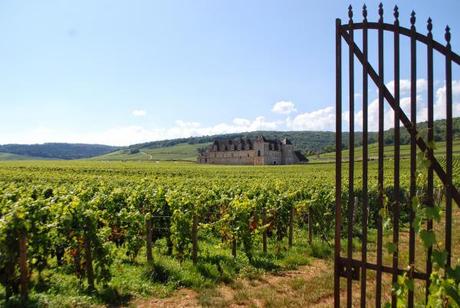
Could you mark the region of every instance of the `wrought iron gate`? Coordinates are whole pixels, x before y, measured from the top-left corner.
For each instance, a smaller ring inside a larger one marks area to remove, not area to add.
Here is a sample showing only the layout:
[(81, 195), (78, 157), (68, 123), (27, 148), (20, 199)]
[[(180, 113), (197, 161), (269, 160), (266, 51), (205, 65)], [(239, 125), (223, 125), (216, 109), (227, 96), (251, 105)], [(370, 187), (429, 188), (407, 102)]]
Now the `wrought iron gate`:
[[(415, 233), (412, 223), (409, 228), (408, 269), (401, 268), (398, 259), (398, 248), (393, 251), (392, 266), (383, 265), (383, 233), (382, 218), (377, 214), (376, 223), (377, 233), (375, 262), (368, 261), (368, 222), (369, 208), (368, 167), (369, 154), (368, 143), (369, 89), (368, 78), (373, 81), (378, 89), (378, 195), (377, 199), (378, 209), (384, 208), (384, 114), (386, 101), (394, 113), (394, 150), (392, 163), (394, 196), (392, 207), (393, 241), (397, 248), (400, 238), (400, 210), (403, 205), (400, 195), (400, 124), (410, 133), (410, 181), (409, 196), (411, 201), (416, 193), (416, 162), (417, 148), (426, 155), (430, 162), (427, 173), (427, 203), (433, 205), (433, 182), (435, 173), (445, 187), (445, 248), (448, 253), (448, 261), (450, 266), (452, 235), (452, 199), (460, 206), (460, 195), (452, 183), (452, 104), (452, 63), (460, 65), (460, 56), (452, 51), (450, 43), (451, 37), (449, 26), (445, 30), (445, 46), (433, 39), (431, 18), (427, 22), (427, 35), (417, 32), (415, 12), (410, 17), (410, 28), (399, 26), (399, 14), (397, 6), (393, 12), (394, 20), (392, 24), (384, 22), (383, 7), (381, 3), (378, 10), (379, 22), (368, 22), (366, 5), (362, 9), (363, 21), (355, 24), (351, 5), (348, 12), (349, 20), (347, 24), (342, 25), (340, 19), (336, 19), (336, 204), (334, 298), (335, 307), (340, 307), (340, 277), (346, 277), (346, 300), (348, 308), (352, 306), (352, 280), (360, 280), (360, 305), (365, 308), (368, 304), (382, 307), (382, 281), (385, 274), (389, 274), (393, 283), (397, 281), (398, 275), (406, 272), (411, 279), (425, 280), (428, 288), (430, 274), (432, 270), (431, 256), (432, 248), (427, 250), (426, 267), (425, 271), (417, 271), (414, 266), (415, 254)], [(343, 39), (349, 50), (348, 66), (349, 136), (348, 182), (347, 211), (347, 221), (352, 222), (354, 217), (355, 191), (355, 106), (354, 59), (358, 59), (362, 66), (362, 124), (363, 128), (362, 175), (362, 197), (360, 203), (362, 214), (362, 246), (360, 258), (353, 255), (351, 242), (353, 238), (352, 223), (348, 223), (346, 233), (347, 237), (346, 256), (341, 255), (342, 216), (342, 45)], [(445, 58), (446, 118), (445, 136), (446, 140), (445, 169), (436, 158), (432, 146), (433, 141), (434, 99), (433, 56), (434, 50)], [(419, 135), (417, 128), (417, 46), (423, 43), (426, 49), (427, 103), (427, 122), (428, 130), (426, 138)], [(410, 115), (406, 115), (401, 106), (400, 71), (400, 39), (406, 36), (410, 41)], [(385, 32), (392, 34), (393, 48), (392, 52), (394, 89), (390, 90), (385, 83), (384, 72)], [(368, 34), (377, 31), (378, 65), (377, 71), (369, 62)], [(375, 303), (366, 303), (367, 286), (368, 280), (366, 271), (375, 271)], [(414, 306), (414, 292), (409, 291), (407, 304), (410, 308)], [(362, 50), (355, 42), (355, 33), (361, 31)], [(409, 205), (409, 221), (414, 220), (414, 213)], [(433, 221), (427, 221), (426, 227), (429, 231), (433, 228)], [(394, 293), (391, 300), (393, 308), (397, 305)]]

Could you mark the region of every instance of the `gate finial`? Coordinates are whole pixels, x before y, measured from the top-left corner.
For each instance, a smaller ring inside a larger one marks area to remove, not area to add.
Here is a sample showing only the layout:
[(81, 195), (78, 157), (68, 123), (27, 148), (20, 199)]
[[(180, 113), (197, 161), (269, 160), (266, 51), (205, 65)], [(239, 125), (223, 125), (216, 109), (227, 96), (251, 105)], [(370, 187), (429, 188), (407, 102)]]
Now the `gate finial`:
[(349, 4), (348, 11), (349, 22), (352, 22), (353, 20), (353, 12), (351, 4), (350, 6)]
[(415, 26), (416, 18), (415, 16), (416, 14), (414, 10), (411, 13), (410, 24), (411, 22), (411, 30), (415, 30)]
[(364, 3), (363, 7), (362, 12), (363, 17), (365, 22), (367, 22), (367, 7)]
[(447, 25), (445, 29), (445, 39), (447, 43), (447, 45), (445, 46), (450, 47), (450, 42), (451, 38), (450, 27)]
[(432, 38), (432, 30), (433, 26), (432, 23), (432, 19), (429, 17), (427, 21), (427, 25), (428, 35), (429, 38)]
[(399, 24), (399, 9), (397, 5), (395, 5), (394, 10), (394, 15), (393, 13), (395, 20), (394, 22), (396, 26), (397, 25)]
[(383, 5), (380, 1), (378, 13), (380, 17), (379, 20), (379, 22), (383, 22), (383, 13), (384, 13), (383, 9)]

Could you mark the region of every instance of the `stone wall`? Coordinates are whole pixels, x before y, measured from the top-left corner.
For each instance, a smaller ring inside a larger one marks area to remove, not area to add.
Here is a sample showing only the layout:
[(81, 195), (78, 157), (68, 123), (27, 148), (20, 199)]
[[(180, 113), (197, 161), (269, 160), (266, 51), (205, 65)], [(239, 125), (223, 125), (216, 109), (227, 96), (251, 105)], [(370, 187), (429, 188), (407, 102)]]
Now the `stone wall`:
[(254, 165), (255, 151), (253, 150), (243, 150), (237, 151), (231, 150), (233, 151), (212, 151), (208, 153), (207, 163), (214, 164), (235, 164), (250, 165)]

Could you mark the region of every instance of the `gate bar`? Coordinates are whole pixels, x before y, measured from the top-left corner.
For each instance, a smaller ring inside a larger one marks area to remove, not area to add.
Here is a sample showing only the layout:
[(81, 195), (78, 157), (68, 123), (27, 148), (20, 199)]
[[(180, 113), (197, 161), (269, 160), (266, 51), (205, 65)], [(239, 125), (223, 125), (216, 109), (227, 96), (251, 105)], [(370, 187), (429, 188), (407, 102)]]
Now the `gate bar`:
[[(428, 131), (427, 135), (428, 143), (427, 157), (431, 162), (434, 156), (433, 149), (434, 143), (433, 104), (434, 100), (433, 89), (433, 47), (432, 24), (431, 17), (427, 21), (428, 38), (427, 49), (427, 81), (428, 85), (427, 94), (427, 109)], [(434, 182), (433, 178), (434, 174), (432, 165), (429, 163), (427, 174), (427, 206), (432, 207), (434, 206), (433, 190), (434, 190)], [(432, 246), (430, 246), (427, 251), (426, 270), (428, 277), (431, 275), (432, 269), (432, 264), (431, 260), (432, 252)], [(433, 229), (433, 219), (427, 219), (427, 230), (430, 231)], [(426, 279), (426, 301), (428, 298), (430, 283), (430, 279)]]
[[(409, 219), (410, 223), (409, 234), (409, 265), (410, 267), (409, 278), (413, 279), (413, 273), (415, 266), (414, 262), (415, 260), (415, 232), (413, 224), (415, 214), (412, 206), (412, 202), (416, 196), (416, 146), (416, 134), (411, 134), (410, 138), (411, 142), (410, 147), (410, 196)], [(417, 111), (416, 106), (416, 94), (417, 88), (416, 81), (416, 72), (417, 74), (416, 65), (416, 39), (415, 35), (416, 31), (415, 25), (416, 19), (414, 10), (412, 11), (410, 20), (411, 26), (411, 63), (410, 67), (411, 73), (411, 91), (410, 95), (411, 109), (410, 115), (413, 131), (416, 131), (417, 124), (416, 119), (416, 115)], [(414, 305), (414, 295), (413, 290), (409, 290), (408, 295), (408, 307), (412, 308)]]
[[(348, 190), (348, 215), (347, 219), (348, 221), (347, 239), (348, 237), (347, 254), (348, 261), (347, 270), (347, 307), (352, 308), (352, 271), (351, 262), (353, 250), (352, 251), (353, 227), (354, 187), (354, 49), (354, 45), (350, 43), (349, 48), (349, 120), (348, 118), (349, 126), (349, 167)], [(350, 5), (348, 9), (349, 23), (351, 26), (353, 23), (353, 15), (352, 6)], [(348, 31), (352, 42), (354, 39), (353, 30), (352, 29)]]
[(342, 75), (341, 68), (342, 64), (341, 45), (341, 20), (336, 18), (336, 180), (335, 203), (335, 236), (334, 259), (334, 307), (339, 308), (340, 306), (340, 281), (339, 270), (340, 266), (341, 234), (341, 199), (342, 171), (341, 167), (342, 159), (341, 147), (342, 143), (342, 92)]
[[(400, 126), (398, 108), (394, 112), (394, 186), (393, 231), (393, 243), (396, 249), (393, 253), (393, 261), (392, 268), (393, 266), (392, 282), (393, 284), (397, 283), (398, 275), (399, 241), (400, 196)], [(397, 30), (394, 33), (394, 93), (396, 106), (400, 107), (400, 49), (399, 22), (399, 14), (398, 7), (395, 5), (394, 14), (395, 19), (394, 23)], [(396, 295), (393, 291), (392, 295), (391, 304), (393, 308), (397, 308), (397, 300)]]
[(448, 255), (447, 260), (447, 266), (450, 267), (451, 263), (451, 248), (452, 240), (451, 238), (452, 226), (452, 153), (452, 79), (451, 46), (450, 41), (451, 38), (449, 25), (445, 30), (445, 39), (447, 42), (446, 49), (447, 47), (446, 62), (446, 175), (447, 179), (446, 190), (446, 213), (445, 236), (445, 242), (446, 250)]
[[(362, 98), (363, 118), (363, 132), (362, 139), (363, 137), (362, 172), (362, 187), (363, 191), (362, 210), (362, 246), (361, 257), (363, 264), (367, 264), (367, 243), (368, 209), (368, 76), (367, 67), (363, 65), (363, 94)], [(364, 18), (363, 21), (364, 26), (363, 29), (363, 53), (366, 63), (368, 59), (368, 41), (367, 18), (367, 8), (364, 4), (362, 13)], [(361, 268), (361, 308), (366, 308), (366, 297), (367, 277), (366, 268), (365, 266)]]
[[(379, 267), (375, 264), (371, 263), (364, 263), (360, 260), (352, 259), (351, 263), (353, 267), (361, 268), (365, 268), (366, 267), (371, 270), (377, 271)], [(429, 275), (428, 277), (427, 274), (422, 272), (414, 271), (413, 273), (413, 277), (417, 279), (421, 279), (424, 280), (429, 279)], [(393, 268), (389, 266), (383, 265), (380, 268), (383, 273), (387, 273), (389, 274), (393, 273)], [(408, 270), (402, 269), (398, 269), (398, 274), (401, 275), (405, 273), (408, 273)], [(345, 265), (348, 259), (346, 258), (341, 257), (340, 260)]]
[[(433, 41), (433, 48), (442, 54), (442, 55), (447, 56), (447, 53), (450, 52), (452, 61), (460, 65), (460, 55), (450, 50), (449, 52), (445, 46), (434, 40)], [(368, 22), (367, 25), (368, 29), (377, 30), (383, 27), (383, 30), (393, 32), (395, 31), (394, 25), (386, 23), (381, 24), (378, 22)], [(424, 35), (417, 32), (415, 35), (416, 36), (416, 40), (427, 45), (428, 41), (428, 37)], [(410, 29), (399, 26), (399, 33), (406, 36), (410, 37), (411, 33)], [(362, 30), (364, 25), (361, 23), (353, 23), (353, 30)], [(349, 30), (349, 25), (345, 24), (341, 26), (342, 30), (347, 31)]]
[[(384, 208), (384, 186), (383, 188), (384, 175), (383, 171), (384, 166), (384, 162), (383, 158), (384, 154), (384, 146), (383, 142), (384, 136), (384, 96), (383, 92), (384, 80), (384, 43), (383, 28), (378, 29), (378, 63), (379, 77), (381, 81), (378, 85), (378, 205), (379, 211)], [(376, 307), (381, 308), (382, 278), (382, 257), (383, 235), (382, 216), (377, 214), (377, 261), (376, 290)], [(379, 17), (379, 23), (383, 25), (383, 4), (380, 2), (378, 11)]]

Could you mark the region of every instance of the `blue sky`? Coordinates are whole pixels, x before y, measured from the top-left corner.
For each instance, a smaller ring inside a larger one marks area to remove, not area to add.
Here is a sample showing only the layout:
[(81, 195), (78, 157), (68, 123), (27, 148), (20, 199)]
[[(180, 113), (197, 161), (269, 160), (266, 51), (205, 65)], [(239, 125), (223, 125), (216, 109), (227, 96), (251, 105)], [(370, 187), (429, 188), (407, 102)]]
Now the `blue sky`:
[[(2, 0), (0, 6), (0, 143), (84, 142), (124, 145), (147, 141), (186, 136), (254, 130), (333, 130), (335, 67), (335, 18), (340, 17), (346, 23), (348, 3), (356, 7), (355, 20), (359, 19), (362, 2), (349, 1), (201, 0), (167, 0), (162, 1), (144, 0), (123, 1), (119, 0), (56, 0), (26, 1)], [(401, 24), (407, 26), (411, 9), (417, 11), (417, 25), (423, 29), (429, 15), (434, 21), (434, 36), (441, 41), (445, 24), (451, 25), (453, 50), (460, 51), (460, 1), (452, 0), (435, 6), (433, 1), (399, 1)], [(378, 2), (368, 1), (369, 20), (376, 20)], [(440, 72), (437, 76), (438, 96), (442, 99), (442, 76)], [(384, 1), (388, 20), (395, 1)], [(408, 78), (407, 66), (403, 60), (402, 77)], [(453, 92), (460, 95), (460, 81)], [(420, 82), (423, 90), (423, 73)], [(376, 97), (373, 90), (371, 100)]]

